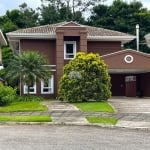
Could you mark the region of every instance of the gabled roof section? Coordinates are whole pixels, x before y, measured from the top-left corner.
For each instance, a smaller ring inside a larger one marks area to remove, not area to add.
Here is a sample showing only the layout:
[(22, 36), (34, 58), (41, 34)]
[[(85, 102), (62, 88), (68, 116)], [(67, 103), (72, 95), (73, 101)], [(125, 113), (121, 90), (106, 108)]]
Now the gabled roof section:
[(102, 58), (111, 57), (119, 55), (128, 53), (132, 54), (141, 55), (142, 57), (146, 57), (150, 58), (150, 54), (149, 54), (139, 51), (131, 49), (126, 49), (124, 50), (119, 51), (112, 53), (111, 53), (104, 55), (101, 56)]
[(75, 22), (71, 21), (70, 22), (66, 22), (63, 26), (62, 24), (63, 28), (64, 26), (68, 27), (77, 26), (81, 26), (81, 25)]
[(71, 21), (72, 22), (64, 22), (53, 24), (52, 24), (41, 26), (30, 28), (17, 30), (12, 32), (10, 32), (6, 34), (9, 40), (12, 38), (14, 39), (14, 38), (18, 39), (25, 38), (41, 38), (48, 39), (50, 38), (55, 39), (56, 37), (56, 28), (59, 27), (66, 27), (70, 28), (74, 26), (75, 27), (86, 27), (87, 31), (87, 40), (91, 40), (108, 41), (122, 41), (122, 43), (125, 43), (130, 41), (136, 38), (135, 37), (135, 36), (128, 34), (112, 30), (104, 29), (105, 28), (100, 28), (89, 26), (79, 24)]
[(133, 73), (131, 74), (137, 73), (141, 73), (150, 72), (150, 54), (148, 54), (134, 50), (129, 49), (125, 49), (127, 50), (124, 50), (116, 52), (101, 56), (101, 57), (105, 62), (108, 66), (109, 72), (112, 73)]

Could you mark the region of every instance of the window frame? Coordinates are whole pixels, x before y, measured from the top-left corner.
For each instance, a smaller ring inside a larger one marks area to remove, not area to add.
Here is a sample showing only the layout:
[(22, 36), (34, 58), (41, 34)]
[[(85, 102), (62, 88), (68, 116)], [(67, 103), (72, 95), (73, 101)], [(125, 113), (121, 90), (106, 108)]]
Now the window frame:
[[(64, 59), (69, 60), (73, 59), (74, 58), (76, 54), (76, 41), (64, 41)], [(67, 54), (66, 47), (67, 44), (73, 44), (73, 53)], [(72, 58), (70, 58), (66, 57), (70, 55), (74, 55), (74, 57)]]
[[(32, 89), (33, 87), (34, 91), (35, 92), (30, 92), (29, 90), (29, 94), (36, 94), (37, 92), (37, 90), (36, 81), (33, 86), (29, 88)], [(27, 89), (27, 84), (24, 84), (24, 94), (28, 94)]]
[[(50, 79), (49, 77), (49, 80), (48, 87), (44, 87), (44, 82), (45, 81), (41, 80), (41, 94), (54, 94), (54, 76), (52, 75)], [(47, 92), (44, 92), (44, 89), (52, 89)]]

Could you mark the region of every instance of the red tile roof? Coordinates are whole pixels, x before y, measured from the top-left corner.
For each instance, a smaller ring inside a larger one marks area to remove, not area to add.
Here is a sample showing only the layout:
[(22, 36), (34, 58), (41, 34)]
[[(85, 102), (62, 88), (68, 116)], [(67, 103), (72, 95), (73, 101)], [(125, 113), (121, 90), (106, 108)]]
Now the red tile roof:
[[(8, 35), (11, 34), (36, 34), (34, 33), (39, 34), (45, 34), (56, 35), (56, 28), (64, 25), (70, 22), (62, 22), (60, 23), (46, 25), (35, 27), (30, 28), (22, 29), (7, 33)], [(95, 27), (83, 25), (78, 24), (81, 25), (79, 26), (85, 27), (87, 28), (88, 36), (94, 37), (97, 36), (131, 36), (131, 35), (124, 33), (112, 30), (110, 30), (102, 28)]]

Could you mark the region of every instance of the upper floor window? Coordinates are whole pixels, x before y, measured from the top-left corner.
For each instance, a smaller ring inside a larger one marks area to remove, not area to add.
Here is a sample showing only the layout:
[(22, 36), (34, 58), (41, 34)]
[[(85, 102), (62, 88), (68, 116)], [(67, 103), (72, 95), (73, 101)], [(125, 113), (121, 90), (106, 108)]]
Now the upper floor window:
[(41, 93), (44, 94), (50, 94), (54, 93), (54, 76), (53, 76), (47, 81), (43, 81), (42, 79), (41, 84)]
[(76, 41), (65, 41), (64, 44), (64, 59), (73, 59), (75, 57), (76, 53)]

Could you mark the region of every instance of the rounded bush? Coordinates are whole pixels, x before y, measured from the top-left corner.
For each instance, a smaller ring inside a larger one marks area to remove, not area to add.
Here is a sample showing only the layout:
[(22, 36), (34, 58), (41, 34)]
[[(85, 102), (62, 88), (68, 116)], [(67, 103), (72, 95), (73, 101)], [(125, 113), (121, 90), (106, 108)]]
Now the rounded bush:
[(16, 100), (16, 90), (11, 87), (2, 85), (1, 83), (0, 86), (0, 106), (2, 106), (7, 105)]
[(78, 52), (80, 53), (77, 53), (76, 58), (72, 60), (67, 64), (64, 67), (64, 73), (59, 83), (59, 99), (62, 100), (66, 100), (70, 102), (85, 101), (95, 100), (98, 101), (105, 101), (109, 98), (111, 97), (111, 93), (110, 88), (111, 90), (110, 75), (109, 77), (107, 66), (98, 54), (93, 54), (91, 53), (86, 55), (86, 54), (82, 52)]

